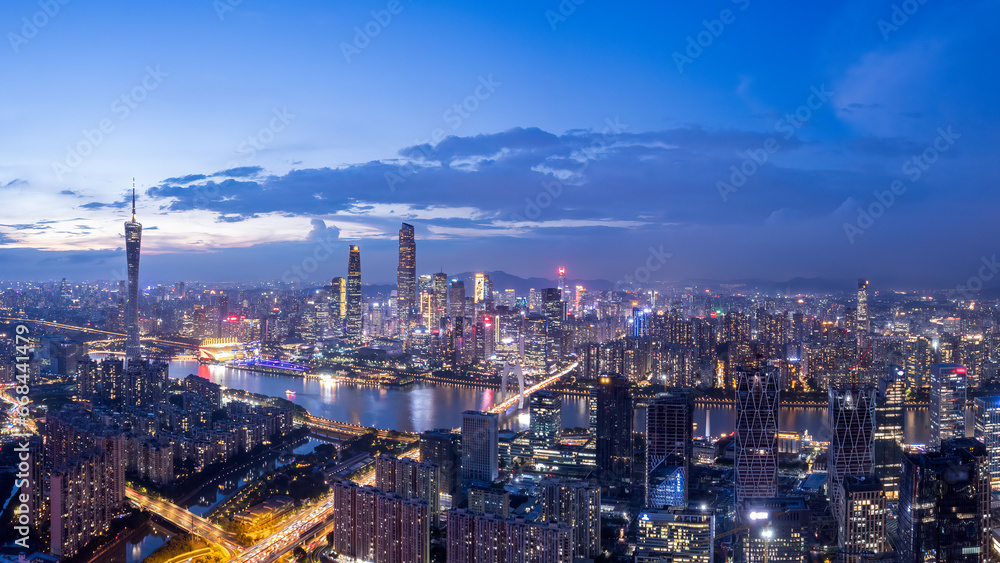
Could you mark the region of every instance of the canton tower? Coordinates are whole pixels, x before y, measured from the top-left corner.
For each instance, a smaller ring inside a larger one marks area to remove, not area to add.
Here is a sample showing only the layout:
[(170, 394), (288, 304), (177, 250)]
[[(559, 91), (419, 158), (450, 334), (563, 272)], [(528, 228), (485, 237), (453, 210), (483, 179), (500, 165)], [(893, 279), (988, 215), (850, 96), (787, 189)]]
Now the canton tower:
[(126, 342), (125, 347), (126, 357), (125, 366), (138, 365), (141, 360), (141, 348), (139, 334), (139, 310), (138, 295), (139, 291), (138, 276), (142, 225), (136, 221), (135, 212), (135, 188), (133, 179), (132, 208), (131, 220), (124, 223), (125, 231), (128, 284), (128, 293), (126, 303)]

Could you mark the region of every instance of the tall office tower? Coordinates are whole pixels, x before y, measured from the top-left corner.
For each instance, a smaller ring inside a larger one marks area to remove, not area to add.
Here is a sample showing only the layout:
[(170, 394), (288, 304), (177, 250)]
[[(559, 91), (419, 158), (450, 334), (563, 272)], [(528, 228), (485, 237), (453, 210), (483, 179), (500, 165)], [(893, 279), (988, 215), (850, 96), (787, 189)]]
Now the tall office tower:
[(453, 318), (457, 318), (466, 316), (465, 305), (465, 290), (464, 281), (456, 279), (450, 281), (450, 297), (449, 316)]
[(842, 482), (839, 497), (842, 505), (838, 512), (840, 513), (838, 544), (840, 557), (838, 561), (845, 563), (865, 563), (886, 554), (889, 549), (887, 538), (887, 510), (886, 493), (880, 480), (874, 475), (847, 475)]
[(548, 356), (550, 361), (557, 362), (565, 351), (563, 347), (564, 340), (563, 335), (563, 325), (565, 318), (565, 305), (562, 301), (561, 290), (556, 288), (547, 288), (542, 290), (542, 311), (547, 321), (547, 340)]
[(905, 370), (901, 366), (889, 365), (885, 375), (879, 378), (875, 410), (874, 457), (875, 473), (884, 487), (888, 500), (893, 506), (898, 498), (900, 467), (902, 456), (904, 410), (904, 400), (907, 381)]
[(868, 304), (868, 280), (858, 278), (857, 296), (856, 319), (856, 329), (866, 335), (870, 332), (870, 320)]
[(540, 501), (542, 519), (546, 522), (559, 522), (567, 524), (574, 529), (575, 544), (573, 558), (594, 559), (601, 553), (601, 502), (600, 487), (584, 481), (570, 481), (563, 479), (548, 478), (541, 481), (538, 486), (542, 490)]
[(681, 509), (677, 510), (645, 510), (639, 514), (635, 558), (635, 563), (659, 563), (667, 561), (682, 563), (714, 563), (715, 518), (712, 510)]
[(330, 323), (336, 335), (340, 336), (343, 332), (347, 316), (347, 285), (346, 280), (342, 277), (332, 278), (330, 308)]
[(459, 471), (461, 464), (461, 451), (460, 435), (444, 430), (426, 431), (421, 434), (419, 447), (421, 459), (439, 466), (440, 475), (441, 509), (449, 509), (455, 503), (454, 498), (460, 495), (461, 483), (459, 477)]
[(904, 456), (899, 499), (897, 561), (908, 563), (914, 562), (969, 563), (987, 561), (989, 557), (990, 475), (986, 467), (987, 454), (985, 446), (974, 439), (959, 438), (943, 442), (939, 451)]
[(931, 365), (930, 370), (931, 387), (930, 392), (930, 413), (931, 421), (929, 442), (928, 447), (933, 450), (940, 448), (941, 444), (948, 439), (965, 437), (965, 412), (967, 384), (967, 370), (963, 365), (953, 363)]
[(128, 294), (126, 304), (126, 326), (125, 367), (137, 363), (141, 358), (141, 347), (139, 335), (139, 268), (142, 225), (136, 221), (135, 212), (135, 189), (133, 180), (132, 207), (132, 213), (131, 220), (124, 223), (126, 248), (128, 287)]
[[(660, 393), (649, 404), (646, 409), (645, 503), (647, 507), (658, 509), (670, 507), (686, 507), (688, 503), (688, 489), (693, 442), (693, 394), (686, 392)], [(680, 469), (681, 483), (668, 477), (676, 473), (675, 467)]]
[(991, 490), (995, 492), (1000, 491), (1000, 396), (990, 396), (988, 397), (977, 397), (974, 402), (974, 415), (975, 439), (985, 445), (987, 454), (987, 461), (990, 478)]
[(778, 498), (744, 498), (736, 507), (738, 520), (747, 527), (747, 531), (739, 541), (736, 561), (750, 563), (766, 562), (805, 563), (809, 544), (815, 536), (811, 522), (811, 511), (804, 498), (792, 497), (780, 497)]
[(557, 283), (557, 287), (560, 291), (562, 296), (568, 292), (568, 288), (566, 280), (566, 271), (564, 267), (559, 267), (557, 271), (558, 277)]
[(448, 280), (446, 274), (440, 272), (432, 275), (432, 327), (439, 326), (441, 318), (447, 318), (449, 313), (448, 306)]
[(363, 316), (361, 280), (361, 263), (360, 250), (357, 245), (351, 245), (349, 251), (348, 277), (346, 295), (347, 299), (346, 332), (347, 338), (354, 343), (361, 343), (363, 336)]
[(875, 389), (848, 385), (844, 387), (831, 386), (829, 390), (829, 405), (828, 414), (830, 423), (831, 437), (828, 452), (828, 486), (831, 505), (837, 522), (843, 522), (845, 516), (838, 512), (843, 508), (840, 501), (841, 485), (846, 475), (867, 475), (873, 473), (874, 465)]
[(779, 408), (779, 374), (777, 368), (766, 366), (759, 370), (742, 370), (736, 372), (736, 474), (736, 495), (737, 503), (747, 498), (768, 498), (777, 496), (777, 463), (778, 459), (777, 436), (777, 419)]
[(474, 283), (474, 304), (478, 305), (488, 300), (492, 300), (492, 282), (490, 281), (489, 274), (481, 272), (475, 274)]
[(462, 457), (461, 472), (463, 484), (473, 481), (490, 483), (498, 478), (499, 449), (499, 417), (497, 413), (474, 411), (465, 411), (462, 416), (461, 439), (461, 453)]
[(561, 395), (552, 391), (538, 391), (529, 396), (530, 426), (530, 441), (532, 448), (553, 450), (558, 446), (562, 428), (561, 421), (561, 414), (562, 402)]
[(596, 437), (596, 465), (607, 478), (624, 480), (631, 477), (632, 467), (632, 430), (633, 408), (627, 379), (621, 376), (604, 375), (600, 377), (591, 393), (591, 408), (594, 415), (594, 429)]
[(416, 285), (416, 249), (414, 227), (406, 223), (402, 223), (399, 233), (399, 242), (397, 276), (397, 298), (399, 317), (406, 318), (412, 309), (417, 306), (416, 299), (417, 294)]
[(548, 356), (547, 327), (547, 319), (540, 315), (531, 314), (525, 318), (524, 354), (524, 361), (527, 366), (536, 370), (544, 370)]

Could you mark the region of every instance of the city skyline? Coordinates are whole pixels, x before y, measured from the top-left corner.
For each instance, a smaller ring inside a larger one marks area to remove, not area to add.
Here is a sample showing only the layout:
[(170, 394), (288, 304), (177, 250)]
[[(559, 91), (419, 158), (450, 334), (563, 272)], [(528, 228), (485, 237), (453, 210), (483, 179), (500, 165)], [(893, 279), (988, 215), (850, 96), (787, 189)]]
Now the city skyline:
[[(280, 7), (182, 2), (165, 12), (159, 8), (116, 10), (106, 42), (79, 41), (102, 6), (64, 7), (32, 31), (35, 2), (12, 5), (5, 68), (25, 80), (0, 98), (22, 115), (4, 118), (14, 135), (0, 145), (8, 159), (0, 169), (0, 185), (12, 203), (0, 217), (0, 262), (18, 279), (109, 279), (124, 253), (120, 227), (130, 177), (138, 176), (140, 213), (158, 236), (145, 247), (147, 279), (273, 280), (322, 241), (362, 245), (371, 265), (369, 280), (391, 283), (398, 222), (414, 224), (425, 263), (449, 271), (502, 270), (522, 277), (547, 275), (557, 263), (582, 279), (620, 279), (644, 263), (651, 247), (671, 256), (656, 273), (663, 281), (866, 277), (891, 284), (949, 287), (964, 282), (993, 257), (990, 217), (997, 116), (987, 100), (997, 78), (977, 71), (997, 41), (986, 25), (997, 13), (989, 3), (924, 4), (913, 14), (894, 15), (892, 4), (847, 2), (819, 7), (753, 5), (740, 1), (713, 7), (643, 7), (643, 14), (597, 5), (565, 7), (518, 3), (473, 14), (440, 3), (423, 10), (406, 3), (387, 21), (378, 9), (330, 8), (303, 1), (290, 11)], [(53, 79), (99, 80), (75, 99), (58, 94)], [(285, 56), (303, 47), (316, 55), (317, 71)], [(124, 43), (134, 48), (116, 65), (100, 62)], [(763, 40), (751, 30), (769, 20), (782, 32)], [(256, 38), (269, 36), (289, 46), (269, 54)], [(950, 215), (948, 238), (924, 227)], [(150, 38), (137, 35), (151, 17), (162, 24)], [(275, 77), (270, 89), (255, 88), (260, 71)], [(181, 29), (196, 32), (194, 44), (180, 45)], [(202, 52), (217, 52), (221, 66), (201, 61)], [(420, 36), (424, 57), (407, 52)], [(455, 41), (469, 43), (468, 53), (454, 54)], [(68, 44), (78, 51), (72, 61), (61, 56)], [(247, 45), (248, 52), (233, 53), (232, 42)], [(945, 238), (966, 241), (955, 249)]]

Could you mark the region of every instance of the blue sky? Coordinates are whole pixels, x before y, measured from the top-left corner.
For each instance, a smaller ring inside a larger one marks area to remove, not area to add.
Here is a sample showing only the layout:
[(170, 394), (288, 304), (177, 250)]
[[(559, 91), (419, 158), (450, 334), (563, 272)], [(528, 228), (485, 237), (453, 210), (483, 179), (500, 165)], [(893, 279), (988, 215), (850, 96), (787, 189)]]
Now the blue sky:
[(317, 252), (319, 240), (332, 247), (308, 278), (318, 280), (344, 274), (348, 244), (361, 244), (367, 281), (394, 280), (396, 231), (402, 219), (417, 226), (419, 271), (501, 269), (523, 276), (548, 275), (561, 263), (573, 277), (618, 280), (645, 264), (653, 248), (672, 255), (652, 276), (662, 280), (865, 276), (886, 284), (951, 286), (975, 275), (982, 257), (995, 254), (998, 164), (995, 54), (1000, 40), (991, 28), (1000, 11), (997, 2), (762, 2), (747, 0), (689, 3), (534, 1), (466, 4), (415, 0), (356, 2), (181, 1), (169, 3), (6, 1), (0, 11), (0, 79), (0, 189), (7, 204), (0, 212), (0, 264), (4, 278), (110, 279), (121, 269), (125, 194), (136, 176), (145, 233), (142, 276), (151, 281), (276, 279)]

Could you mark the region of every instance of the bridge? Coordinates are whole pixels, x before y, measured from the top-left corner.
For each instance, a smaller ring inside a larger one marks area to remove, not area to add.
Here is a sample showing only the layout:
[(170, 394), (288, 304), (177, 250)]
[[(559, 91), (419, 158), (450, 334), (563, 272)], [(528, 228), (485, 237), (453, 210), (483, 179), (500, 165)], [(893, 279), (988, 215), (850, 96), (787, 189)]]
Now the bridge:
[(342, 440), (348, 440), (365, 434), (371, 431), (375, 431), (380, 439), (397, 439), (403, 441), (412, 441), (419, 440), (419, 435), (415, 433), (381, 429), (327, 419), (306, 414), (303, 421), (312, 433)]
[(126, 486), (126, 496), (142, 507), (156, 514), (175, 525), (183, 529), (201, 536), (222, 546), (232, 554), (242, 553), (243, 546), (236, 542), (232, 534), (221, 529), (210, 522), (194, 514), (187, 510), (167, 501), (152, 498)]
[(503, 414), (516, 403), (523, 405), (523, 399), (528, 397), (533, 393), (546, 388), (558, 381), (562, 377), (576, 369), (579, 364), (579, 360), (571, 364), (554, 375), (542, 381), (523, 390), (521, 394), (513, 396), (490, 408), (488, 412)]
[[(0, 317), (0, 321), (27, 323), (33, 323), (38, 325), (70, 331), (104, 335), (115, 337), (119, 337), (123, 340), (128, 336), (124, 333), (103, 330), (91, 327), (73, 325), (51, 321), (12, 317)], [(198, 349), (198, 343), (173, 341), (163, 339), (147, 337), (142, 337), (141, 341), (164, 346), (168, 346), (191, 349)], [(116, 339), (108, 339), (108, 341), (116, 341)]]

